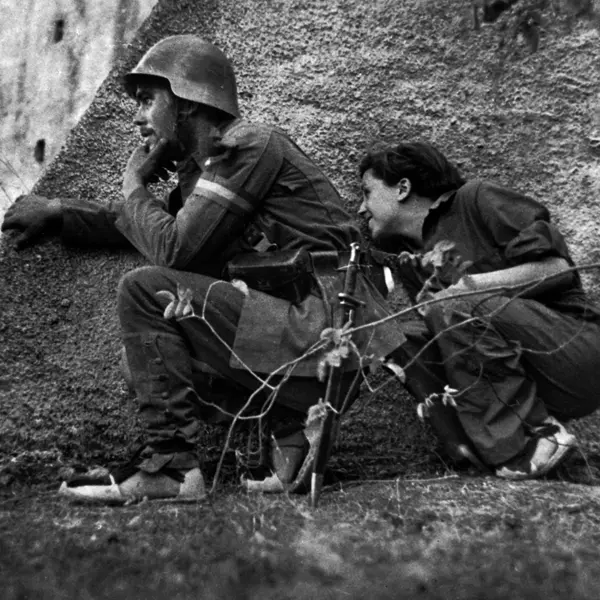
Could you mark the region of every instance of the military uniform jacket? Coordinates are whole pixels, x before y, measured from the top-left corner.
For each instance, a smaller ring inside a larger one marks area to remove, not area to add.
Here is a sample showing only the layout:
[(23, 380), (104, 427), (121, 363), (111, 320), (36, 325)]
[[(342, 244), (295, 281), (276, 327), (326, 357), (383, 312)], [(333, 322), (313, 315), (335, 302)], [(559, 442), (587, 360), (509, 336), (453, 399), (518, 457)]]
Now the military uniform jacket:
[[(90, 242), (90, 230), (98, 227), (104, 240), (117, 244), (125, 238), (154, 264), (179, 270), (220, 277), (226, 260), (240, 252), (252, 251), (245, 239), (248, 226), (252, 223), (280, 250), (304, 248), (310, 251), (347, 251), (351, 243), (360, 240), (360, 234), (345, 210), (337, 191), (321, 171), (280, 129), (235, 120), (213, 131), (215, 154), (202, 161), (192, 155), (179, 169), (179, 185), (169, 196), (167, 204), (140, 186), (119, 208), (65, 207), (63, 237), (68, 240)], [(283, 363), (297, 359), (318, 340), (322, 330), (331, 325), (331, 307), (317, 294), (311, 294), (298, 305), (250, 289), (239, 322), (233, 350), (251, 369), (260, 372), (272, 372)], [(355, 339), (363, 353), (371, 353), (382, 357), (404, 342), (404, 337), (398, 324), (389, 322), (382, 326), (361, 331)], [(390, 314), (385, 302), (368, 278), (359, 276), (357, 295), (366, 304), (358, 313), (358, 324), (372, 322)], [(317, 356), (312, 356), (295, 367), (294, 375), (315, 376)], [(342, 290), (343, 271), (337, 279), (337, 289)], [(232, 366), (241, 367), (232, 357)]]

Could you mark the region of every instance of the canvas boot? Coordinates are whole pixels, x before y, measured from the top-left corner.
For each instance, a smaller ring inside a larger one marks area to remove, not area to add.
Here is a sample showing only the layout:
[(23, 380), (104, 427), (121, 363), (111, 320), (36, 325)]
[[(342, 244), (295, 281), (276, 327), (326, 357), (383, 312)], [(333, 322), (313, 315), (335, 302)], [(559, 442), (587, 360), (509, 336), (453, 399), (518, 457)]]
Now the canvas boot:
[(274, 438), (272, 443), (271, 452), (271, 459), (274, 472), (283, 484), (288, 484), (293, 481), (301, 467), (306, 456), (308, 448), (308, 443), (303, 431), (298, 431), (290, 435), (278, 439)]
[(555, 417), (549, 416), (544, 421), (541, 426), (534, 428), (532, 432), (532, 437), (528, 440), (524, 449), (520, 454), (503, 465), (496, 469), (496, 475), (501, 478), (519, 480), (539, 478), (546, 475), (556, 468), (566, 458), (577, 442), (576, 437), (568, 432), (564, 426)]
[(269, 437), (267, 464), (257, 469), (249, 471), (241, 480), (243, 487), (250, 491), (255, 491), (277, 493), (287, 491), (296, 493), (303, 492), (309, 483), (309, 478), (304, 481), (298, 481), (299, 473), (306, 472), (310, 476), (308, 465), (310, 447), (309, 442), (305, 434), (304, 415), (276, 407), (271, 420), (271, 429)]
[(193, 384), (191, 361), (189, 350), (183, 340), (175, 335), (159, 334), (155, 332), (147, 332), (143, 334), (126, 335), (124, 339), (127, 361), (139, 405), (139, 414), (146, 433), (145, 442), (149, 447), (166, 444), (171, 448), (179, 442), (185, 445), (193, 444), (197, 442), (201, 425), (199, 419), (201, 403)]
[(82, 503), (117, 504), (129, 504), (144, 500), (155, 501), (194, 502), (202, 500), (206, 495), (205, 483), (199, 467), (186, 468), (183, 464), (191, 462), (191, 456), (185, 459), (185, 453), (157, 454), (150, 448), (144, 448), (134, 454), (133, 458), (125, 464), (112, 470), (96, 469), (77, 475), (62, 483), (58, 493), (69, 500)]
[(196, 449), (201, 424), (199, 418), (200, 399), (194, 389), (191, 379), (191, 363), (188, 348), (178, 336), (147, 332), (124, 336), (127, 362), (139, 404), (139, 412), (146, 436), (146, 446), (125, 465), (111, 472), (105, 471), (100, 478), (97, 473), (77, 477), (60, 485), (60, 494), (72, 499), (111, 503), (121, 503), (143, 498), (182, 501), (200, 500), (205, 494), (204, 481), (200, 472)]

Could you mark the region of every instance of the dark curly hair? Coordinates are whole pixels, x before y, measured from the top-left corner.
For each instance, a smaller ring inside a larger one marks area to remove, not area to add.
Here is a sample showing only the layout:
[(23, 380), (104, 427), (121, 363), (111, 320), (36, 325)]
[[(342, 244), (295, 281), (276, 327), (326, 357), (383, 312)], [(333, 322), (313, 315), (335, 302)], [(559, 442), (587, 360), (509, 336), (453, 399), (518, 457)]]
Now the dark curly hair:
[(377, 143), (368, 150), (359, 163), (359, 171), (361, 178), (367, 170), (372, 169), (376, 177), (383, 180), (387, 185), (395, 185), (403, 178), (409, 179), (415, 193), (430, 198), (436, 199), (446, 192), (457, 189), (466, 183), (456, 166), (451, 163), (443, 154), (432, 145), (426, 142), (402, 142), (396, 145), (381, 143)]

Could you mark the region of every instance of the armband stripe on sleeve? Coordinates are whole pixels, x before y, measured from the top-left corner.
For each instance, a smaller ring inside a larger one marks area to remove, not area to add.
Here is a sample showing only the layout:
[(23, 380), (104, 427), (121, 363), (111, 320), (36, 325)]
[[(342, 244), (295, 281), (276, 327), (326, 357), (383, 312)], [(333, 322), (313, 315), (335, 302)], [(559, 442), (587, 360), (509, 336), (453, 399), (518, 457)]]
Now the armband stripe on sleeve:
[(210, 178), (206, 178), (210, 181), (213, 181), (223, 186), (227, 189), (231, 191), (241, 198), (245, 200), (253, 206), (256, 207), (259, 203), (258, 198), (241, 187), (236, 187), (238, 188), (232, 190), (231, 183), (226, 179), (222, 177), (215, 173)]
[(214, 181), (210, 181), (205, 179), (200, 179), (197, 183), (194, 192), (199, 195), (205, 196), (221, 204), (237, 213), (241, 212), (244, 214), (252, 213), (254, 209), (251, 203), (226, 187)]

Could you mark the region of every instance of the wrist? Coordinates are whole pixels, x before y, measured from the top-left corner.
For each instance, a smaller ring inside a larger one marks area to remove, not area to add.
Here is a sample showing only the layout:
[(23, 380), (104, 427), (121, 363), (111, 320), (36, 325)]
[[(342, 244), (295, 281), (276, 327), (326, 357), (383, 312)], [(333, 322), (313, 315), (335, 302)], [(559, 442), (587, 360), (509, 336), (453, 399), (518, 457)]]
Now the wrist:
[(123, 181), (122, 192), (126, 201), (130, 197), (133, 192), (140, 188), (146, 189), (144, 183), (140, 177), (135, 175), (126, 175)]
[(63, 223), (63, 207), (61, 199), (57, 198), (51, 198), (48, 203), (48, 223), (53, 229), (58, 230), (62, 229)]
[(123, 191), (124, 197), (126, 201), (130, 200), (140, 195), (145, 196), (149, 193), (147, 187), (141, 183), (128, 188), (123, 187)]

